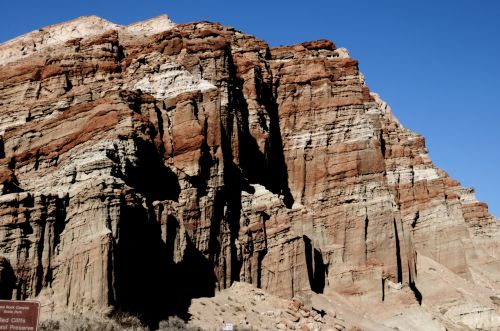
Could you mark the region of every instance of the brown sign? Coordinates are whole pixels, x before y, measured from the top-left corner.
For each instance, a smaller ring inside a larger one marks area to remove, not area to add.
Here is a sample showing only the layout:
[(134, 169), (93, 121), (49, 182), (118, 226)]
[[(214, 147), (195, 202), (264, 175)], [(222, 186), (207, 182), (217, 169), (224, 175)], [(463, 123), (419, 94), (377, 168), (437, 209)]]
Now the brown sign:
[(37, 331), (38, 327), (39, 303), (34, 301), (22, 301), (0, 300), (0, 331), (4, 330), (15, 331)]

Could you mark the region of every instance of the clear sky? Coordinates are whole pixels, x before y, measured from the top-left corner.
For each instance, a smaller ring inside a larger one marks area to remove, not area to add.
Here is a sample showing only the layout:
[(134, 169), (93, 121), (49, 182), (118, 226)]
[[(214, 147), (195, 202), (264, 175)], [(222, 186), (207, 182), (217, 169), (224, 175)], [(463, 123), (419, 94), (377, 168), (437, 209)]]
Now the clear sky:
[(125, 24), (166, 13), (177, 23), (201, 20), (215, 21), (257, 36), (276, 46), (323, 38), (331, 39), (340, 47), (348, 48), (352, 57), (357, 59), (371, 89), (388, 102), (403, 125), (424, 135), (433, 161), (465, 186), (475, 186), (479, 199), (488, 203), (493, 214), (500, 216), (500, 157), (498, 145), (500, 137), (500, 1), (496, 0), (354, 0), (350, 1), (324, 0), (256, 0), (250, 1), (230, 0), (145, 0), (141, 1), (117, 0), (28, 0), (3, 1), (0, 13), (0, 42), (41, 27), (85, 15), (97, 15), (116, 23)]

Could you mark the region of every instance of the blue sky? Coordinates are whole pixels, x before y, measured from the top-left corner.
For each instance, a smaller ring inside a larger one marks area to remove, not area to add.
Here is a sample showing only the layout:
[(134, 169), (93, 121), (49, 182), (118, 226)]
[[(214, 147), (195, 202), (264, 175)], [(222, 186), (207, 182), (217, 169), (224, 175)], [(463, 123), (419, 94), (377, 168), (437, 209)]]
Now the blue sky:
[(500, 154), (497, 145), (500, 140), (500, 0), (443, 0), (439, 1), (369, 0), (350, 1), (322, 0), (295, 1), (291, 0), (218, 1), (156, 0), (137, 1), (119, 0), (91, 0), (71, 1), (63, 0), (25, 1), (4, 1), (0, 15), (0, 42), (41, 27), (85, 15), (97, 15), (117, 23), (125, 24), (166, 13), (176, 22), (203, 20), (215, 21), (232, 26), (266, 40), (273, 46), (290, 44), (321, 38), (331, 39), (340, 47), (348, 48), (352, 57), (357, 59), (371, 89), (381, 95), (391, 106), (395, 114), (405, 126), (424, 135), (433, 161), (465, 186), (475, 186), (479, 199), (488, 203), (493, 214), (500, 216), (500, 200), (497, 192), (500, 187)]

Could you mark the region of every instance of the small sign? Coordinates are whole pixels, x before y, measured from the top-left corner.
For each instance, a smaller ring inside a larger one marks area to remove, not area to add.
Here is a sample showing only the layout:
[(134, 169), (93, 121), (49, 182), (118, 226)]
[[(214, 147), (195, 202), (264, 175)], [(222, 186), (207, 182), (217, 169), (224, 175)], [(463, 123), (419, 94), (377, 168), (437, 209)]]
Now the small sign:
[(0, 331), (4, 330), (13, 331), (37, 331), (38, 328), (39, 302), (33, 301), (0, 300)]
[(233, 324), (231, 323), (224, 323), (223, 326), (222, 330), (225, 331), (233, 331)]

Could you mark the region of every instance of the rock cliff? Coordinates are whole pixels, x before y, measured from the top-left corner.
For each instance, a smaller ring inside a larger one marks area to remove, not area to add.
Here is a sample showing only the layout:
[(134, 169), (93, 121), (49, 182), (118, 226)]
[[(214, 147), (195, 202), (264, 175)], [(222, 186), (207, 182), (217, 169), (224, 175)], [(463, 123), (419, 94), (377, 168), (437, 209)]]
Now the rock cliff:
[(171, 314), (187, 317), (190, 299), (211, 296), (237, 282), (246, 282), (284, 299), (316, 295), (330, 301), (341, 300), (370, 325), (408, 327), (425, 330), (482, 328), (488, 330), (500, 329), (500, 253), (499, 220), (489, 214), (486, 205), (477, 201), (472, 190), (464, 188), (430, 161), (423, 137), (401, 126), (386, 103), (368, 89), (356, 61), (330, 41), (322, 40), (271, 49), (265, 42), (231, 28), (208, 22), (175, 24), (165, 16), (123, 27), (96, 17), (85, 17), (35, 31), (0, 45), (0, 292), (4, 298), (41, 300), (43, 314), (128, 311), (153, 324)]

